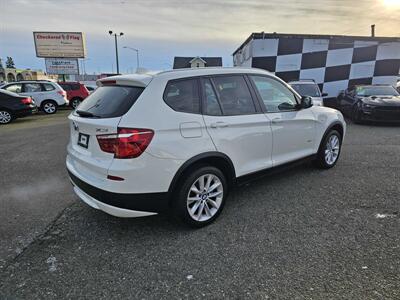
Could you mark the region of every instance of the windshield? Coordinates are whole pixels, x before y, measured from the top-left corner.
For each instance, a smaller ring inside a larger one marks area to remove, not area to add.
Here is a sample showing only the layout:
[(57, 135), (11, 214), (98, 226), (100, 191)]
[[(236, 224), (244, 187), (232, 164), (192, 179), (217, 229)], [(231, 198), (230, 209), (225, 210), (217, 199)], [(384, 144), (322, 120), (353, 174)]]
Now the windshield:
[(372, 86), (370, 87), (357, 87), (356, 90), (356, 95), (361, 96), (372, 96), (376, 95), (383, 96), (397, 96), (400, 94), (391, 86)]
[(125, 114), (132, 106), (141, 94), (144, 88), (140, 87), (114, 86), (104, 86), (98, 88), (83, 101), (77, 108), (76, 113), (83, 117), (110, 118), (119, 117)]
[(320, 97), (321, 97), (321, 94), (319, 88), (316, 84), (290, 84), (294, 90), (300, 94), (301, 96)]

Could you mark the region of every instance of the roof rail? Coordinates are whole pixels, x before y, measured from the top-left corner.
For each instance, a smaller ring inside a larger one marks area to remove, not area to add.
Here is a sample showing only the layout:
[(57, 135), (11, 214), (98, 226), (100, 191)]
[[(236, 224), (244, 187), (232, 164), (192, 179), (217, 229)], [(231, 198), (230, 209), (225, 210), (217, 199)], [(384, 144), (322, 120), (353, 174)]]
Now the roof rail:
[(313, 79), (300, 79), (296, 81), (310, 81), (315, 83), (315, 80)]
[(36, 79), (33, 79), (29, 80), (19, 80), (14, 82), (54, 82), (54, 81), (47, 79), (42, 79), (34, 80)]

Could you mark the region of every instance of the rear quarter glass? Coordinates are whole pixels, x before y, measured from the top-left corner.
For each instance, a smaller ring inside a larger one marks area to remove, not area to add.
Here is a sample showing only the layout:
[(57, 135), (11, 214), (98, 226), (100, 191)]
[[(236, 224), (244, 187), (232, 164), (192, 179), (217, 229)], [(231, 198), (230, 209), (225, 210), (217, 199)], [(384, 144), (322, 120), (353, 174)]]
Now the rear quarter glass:
[(145, 88), (139, 87), (117, 86), (103, 86), (98, 88), (91, 94), (80, 104), (78, 112), (86, 112), (91, 114), (97, 118), (111, 118), (120, 117), (126, 113), (133, 105), (142, 93)]

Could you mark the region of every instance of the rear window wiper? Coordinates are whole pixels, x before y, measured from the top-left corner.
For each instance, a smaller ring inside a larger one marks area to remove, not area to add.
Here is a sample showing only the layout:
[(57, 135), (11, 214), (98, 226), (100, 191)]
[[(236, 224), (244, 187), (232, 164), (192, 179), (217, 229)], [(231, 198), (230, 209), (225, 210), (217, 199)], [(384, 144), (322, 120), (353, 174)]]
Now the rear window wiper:
[(95, 115), (92, 113), (86, 111), (78, 110), (75, 112), (80, 115), (78, 116), (84, 117), (99, 118), (101, 117), (96, 115)]

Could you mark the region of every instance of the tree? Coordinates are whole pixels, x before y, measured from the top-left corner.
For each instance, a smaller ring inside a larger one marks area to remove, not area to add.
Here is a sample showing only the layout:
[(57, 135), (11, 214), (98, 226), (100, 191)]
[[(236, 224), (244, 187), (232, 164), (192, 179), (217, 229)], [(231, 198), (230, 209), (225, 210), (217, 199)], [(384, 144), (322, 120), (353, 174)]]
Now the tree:
[(15, 65), (13, 60), (12, 57), (7, 57), (6, 62), (6, 68), (8, 68), (15, 69)]
[(4, 69), (2, 60), (0, 57), (0, 69), (3, 69), (3, 67)]

